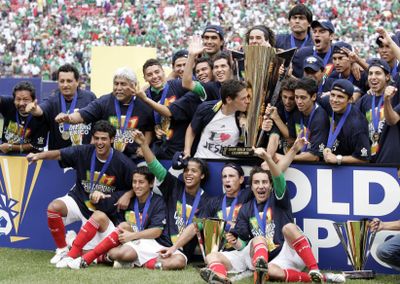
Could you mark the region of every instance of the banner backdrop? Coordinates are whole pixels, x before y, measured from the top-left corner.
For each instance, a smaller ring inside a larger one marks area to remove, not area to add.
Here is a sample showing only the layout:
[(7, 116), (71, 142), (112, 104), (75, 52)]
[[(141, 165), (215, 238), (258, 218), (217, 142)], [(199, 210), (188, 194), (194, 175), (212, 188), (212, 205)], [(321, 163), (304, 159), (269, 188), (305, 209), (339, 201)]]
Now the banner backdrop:
[[(345, 252), (337, 236), (332, 223), (350, 220), (358, 220), (364, 217), (370, 218), (377, 217), (384, 221), (398, 220), (400, 216), (400, 187), (396, 168), (384, 167), (361, 167), (294, 164), (286, 172), (287, 185), (292, 201), (292, 207), (297, 223), (311, 241), (314, 253), (322, 269), (353, 270), (347, 260)], [(54, 244), (47, 227), (46, 209), (50, 201), (66, 194), (75, 182), (75, 172), (70, 169), (61, 169), (56, 161), (43, 161), (29, 166), (24, 156), (9, 156), (1, 155), (0, 163), (0, 246), (5, 247), (39, 249), (54, 249)], [(383, 231), (377, 234), (366, 268), (382, 273), (397, 273), (378, 261), (375, 253), (376, 247), (386, 239), (400, 232)], [(213, 161), (208, 163), (211, 176), (204, 189), (214, 196), (223, 193), (220, 174), (224, 162)], [(250, 173), (251, 164), (243, 164), (246, 176)], [(169, 168), (171, 162), (163, 161), (164, 166)], [(178, 177), (180, 173), (169, 169)]]

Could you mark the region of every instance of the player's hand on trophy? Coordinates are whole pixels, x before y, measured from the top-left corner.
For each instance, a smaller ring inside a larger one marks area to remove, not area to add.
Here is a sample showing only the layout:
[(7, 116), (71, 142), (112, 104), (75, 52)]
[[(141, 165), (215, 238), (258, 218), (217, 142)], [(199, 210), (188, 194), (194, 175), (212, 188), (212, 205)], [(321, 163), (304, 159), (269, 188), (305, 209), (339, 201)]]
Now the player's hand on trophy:
[(380, 219), (376, 218), (374, 218), (370, 223), (370, 225), (369, 225), (372, 232), (378, 232), (382, 230), (383, 228), (383, 223)]
[(189, 43), (188, 50), (189, 55), (192, 56), (196, 56), (201, 54), (205, 50), (205, 46), (203, 45), (202, 40), (200, 36), (195, 35), (195, 36), (192, 37)]
[(35, 99), (34, 101), (27, 104), (25, 108), (25, 112), (29, 113), (34, 112), (37, 108), (37, 100)]
[(163, 249), (159, 251), (159, 255), (163, 258), (167, 258), (174, 254), (177, 249), (174, 245), (168, 248), (164, 249)]
[(262, 127), (261, 127), (265, 132), (269, 132), (271, 131), (274, 124), (272, 118), (271, 120), (268, 116), (264, 115), (264, 118), (262, 122)]
[(141, 131), (137, 130), (133, 130), (135, 131), (132, 131), (132, 135), (134, 140), (138, 145), (141, 145), (147, 142), (146, 141), (144, 134)]
[(277, 108), (274, 106), (270, 106), (272, 105), (268, 104), (266, 110), (266, 112), (265, 112), (268, 117), (274, 121), (275, 121), (280, 118), (278, 112)]
[(90, 200), (92, 204), (96, 204), (102, 199), (110, 198), (111, 196), (112, 195), (102, 193), (102, 192), (96, 190), (92, 192), (89, 196)]

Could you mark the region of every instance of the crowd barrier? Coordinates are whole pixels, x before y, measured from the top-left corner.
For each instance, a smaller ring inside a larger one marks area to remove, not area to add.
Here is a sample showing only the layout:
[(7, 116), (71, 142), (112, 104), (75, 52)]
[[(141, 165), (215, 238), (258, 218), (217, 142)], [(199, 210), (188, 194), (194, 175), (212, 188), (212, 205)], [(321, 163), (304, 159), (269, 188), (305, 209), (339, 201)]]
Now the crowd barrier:
[[(335, 166), (304, 164), (293, 164), (285, 173), (286, 178), (296, 222), (303, 230), (312, 243), (312, 249), (322, 269), (351, 270), (344, 251), (337, 236), (332, 223), (365, 218), (377, 217), (385, 221), (398, 220), (400, 215), (400, 190), (398, 173), (396, 167), (354, 166)], [(66, 194), (75, 182), (75, 172), (71, 169), (61, 169), (56, 161), (44, 161), (29, 165), (24, 156), (12, 156), (0, 155), (0, 162), (1, 173), (0, 178), (0, 247), (39, 249), (54, 249), (54, 243), (47, 228), (46, 209), (49, 202), (55, 198)], [(377, 234), (376, 239), (372, 247), (370, 257), (366, 267), (381, 273), (395, 273), (377, 259), (376, 254), (376, 247), (386, 239), (400, 232), (384, 231)], [(222, 193), (220, 173), (224, 162), (212, 161), (208, 163), (211, 175), (204, 188), (208, 192), (214, 196)], [(247, 177), (254, 162), (243, 161), (242, 165)], [(164, 166), (170, 168), (170, 161), (163, 161)], [(170, 169), (173, 173), (179, 175), (179, 173)]]

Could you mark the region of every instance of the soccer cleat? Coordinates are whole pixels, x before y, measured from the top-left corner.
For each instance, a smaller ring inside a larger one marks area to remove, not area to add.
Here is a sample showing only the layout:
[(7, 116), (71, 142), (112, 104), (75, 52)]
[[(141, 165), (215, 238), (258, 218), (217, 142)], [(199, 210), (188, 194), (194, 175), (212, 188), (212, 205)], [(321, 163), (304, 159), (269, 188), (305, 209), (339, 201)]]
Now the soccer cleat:
[(257, 258), (255, 263), (254, 282), (256, 284), (264, 284), (268, 279), (268, 263), (265, 259), (265, 258), (261, 256)]
[(67, 254), (66, 256), (59, 261), (56, 265), (56, 268), (66, 268), (68, 267), (68, 263), (74, 260), (73, 258), (68, 256)]
[(231, 280), (228, 278), (215, 272), (209, 268), (207, 266), (206, 268), (202, 268), (200, 271), (200, 275), (204, 281), (205, 280), (207, 283), (214, 284), (232, 284)]
[(65, 248), (57, 248), (56, 251), (55, 255), (51, 258), (50, 263), (55, 265), (56, 264), (63, 258), (66, 256), (69, 251), (69, 248), (67, 247), (63, 247)]
[(325, 273), (324, 275), (326, 283), (345, 283), (346, 279), (344, 274), (329, 273)]
[(324, 275), (318, 270), (310, 270), (308, 274), (310, 275), (312, 281), (318, 283), (324, 282)]
[(72, 269), (77, 270), (88, 267), (88, 265), (82, 257), (78, 257), (78, 258), (71, 260), (73, 261), (68, 262), (67, 266)]
[(131, 262), (122, 262), (114, 260), (113, 268), (117, 269), (126, 268), (131, 268), (135, 265)]
[(77, 235), (75, 231), (71, 230), (68, 230), (66, 234), (66, 242), (68, 247), (71, 248), (75, 239)]

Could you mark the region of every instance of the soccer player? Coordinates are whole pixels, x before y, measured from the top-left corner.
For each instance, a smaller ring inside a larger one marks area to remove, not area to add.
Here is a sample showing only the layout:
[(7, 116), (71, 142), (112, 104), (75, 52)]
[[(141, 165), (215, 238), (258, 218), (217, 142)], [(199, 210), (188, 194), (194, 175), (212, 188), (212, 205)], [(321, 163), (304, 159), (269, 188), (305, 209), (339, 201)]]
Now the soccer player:
[(42, 151), (46, 144), (47, 130), (43, 117), (34, 117), (30, 114), (26, 112), (26, 106), (30, 103), (34, 102), (36, 98), (34, 86), (29, 82), (23, 81), (14, 86), (12, 96), (0, 96), (0, 112), (3, 116), (4, 122), (2, 141), (3, 142), (0, 146), (0, 151), (3, 153), (17, 152), (21, 153), (26, 152), (33, 152)]
[(172, 78), (170, 79), (182, 79), (184, 70), (188, 55), (188, 51), (186, 50), (179, 50), (173, 54), (172, 61), (172, 69), (173, 67)]
[(318, 87), (317, 96), (317, 101), (321, 97), (325, 95), (329, 91), (334, 80), (326, 77), (324, 74), (324, 64), (321, 58), (320, 57), (311, 55), (305, 58), (304, 61), (303, 67), (304, 71), (303, 76), (309, 78), (314, 79), (317, 83)]
[(264, 25), (258, 25), (253, 27), (248, 30), (245, 36), (246, 43), (249, 45), (259, 45), (269, 47), (275, 47), (275, 35), (273, 31), (271, 29)]
[[(215, 101), (205, 102), (199, 106), (186, 132), (185, 141), (185, 148), (184, 152), (185, 156), (191, 156), (192, 146), (195, 153), (194, 157), (209, 158), (222, 158), (222, 146), (235, 146), (239, 143), (240, 132), (239, 119), (238, 115), (246, 111), (250, 102), (250, 97), (247, 91), (245, 84), (235, 80), (223, 81), (221, 88), (221, 101)], [(196, 138), (200, 139), (198, 143), (194, 143)]]
[(295, 99), (298, 110), (293, 115), (290, 119), (288, 125), (290, 137), (294, 138), (300, 135), (306, 138), (309, 144), (301, 150), (301, 153), (297, 154), (294, 159), (296, 161), (318, 161), (322, 156), (328, 136), (329, 126), (329, 121), (328, 116), (323, 108), (316, 102), (317, 90), (317, 84), (312, 78), (303, 78), (297, 82), (295, 90)]
[(218, 55), (223, 48), (224, 46), (224, 32), (221, 26), (215, 25), (208, 25), (204, 30), (202, 36), (203, 45), (205, 46), (204, 53), (205, 56), (210, 58), (215, 61), (215, 56)]
[(331, 120), (328, 138), (323, 154), (326, 163), (335, 164), (339, 165), (343, 163), (347, 164), (368, 162), (370, 148), (368, 132), (368, 123), (364, 115), (356, 108), (351, 103), (351, 99), (354, 92), (354, 86), (349, 80), (343, 79), (338, 79), (333, 83), (329, 98), (329, 102), (331, 110), (328, 112), (331, 116)]
[[(43, 116), (49, 129), (48, 150), (60, 149), (75, 144), (90, 143), (90, 134), (89, 134), (91, 126), (82, 124), (71, 126), (68, 122), (59, 124), (54, 120), (60, 113), (71, 114), (80, 109), (86, 106), (91, 102), (96, 99), (95, 95), (91, 92), (86, 91), (78, 88), (79, 82), (79, 72), (72, 64), (65, 64), (58, 69), (57, 73), (58, 85), (58, 89), (55, 94), (50, 96), (49, 98), (39, 105), (35, 101), (27, 105), (26, 110), (34, 116)], [(72, 140), (75, 136), (73, 135), (83, 136), (83, 139), (79, 138), (74, 144)]]
[(122, 67), (115, 72), (113, 80), (113, 92), (103, 96), (89, 104), (84, 108), (72, 114), (66, 114), (62, 113), (56, 117), (56, 121), (60, 123), (90, 123), (101, 119), (109, 121), (117, 129), (117, 133), (114, 139), (113, 147), (117, 150), (124, 153), (125, 155), (134, 160), (140, 159), (142, 156), (137, 146), (134, 142), (132, 135), (132, 130), (139, 129), (144, 132), (147, 140), (150, 143), (154, 126), (153, 114), (150, 108), (140, 100), (136, 100), (135, 94), (135, 90), (137, 83), (137, 79), (136, 75), (130, 68)]
[(276, 40), (276, 48), (284, 50), (297, 47), (299, 49), (303, 47), (309, 46), (313, 46), (312, 37), (310, 33), (310, 27), (312, 20), (312, 12), (303, 4), (296, 4), (289, 12), (288, 16), (289, 26), (291, 33), (289, 34), (278, 34)]
[[(47, 212), (49, 229), (56, 244), (57, 248), (55, 256), (49, 261), (53, 264), (57, 264), (69, 251), (65, 238), (65, 225), (79, 221), (86, 222), (95, 210), (99, 210), (106, 214), (110, 220), (115, 220), (117, 210), (122, 209), (126, 209), (132, 196), (131, 186), (132, 182), (132, 173), (136, 166), (124, 155), (119, 152), (112, 149), (112, 143), (116, 133), (115, 129), (108, 121), (99, 121), (94, 124), (92, 139), (92, 144), (64, 148), (60, 150), (55, 150), (43, 152), (35, 154), (31, 153), (27, 155), (28, 162), (35, 162), (39, 160), (59, 160), (62, 167), (73, 167), (76, 171), (76, 182), (74, 187), (63, 197), (53, 200), (48, 206)], [(85, 250), (91, 249), (103, 238), (112, 232), (113, 227), (110, 222), (103, 233), (99, 233), (95, 238), (84, 247)]]
[[(167, 220), (168, 232), (171, 238), (172, 243), (175, 244), (184, 229), (192, 223), (194, 217), (201, 216), (205, 205), (210, 198), (200, 186), (206, 181), (208, 174), (207, 164), (203, 160), (196, 158), (192, 158), (182, 161), (183, 173), (183, 181), (171, 175), (159, 162), (151, 151), (143, 135), (140, 131), (135, 131), (135, 140), (140, 146), (147, 164), (150, 170), (156, 177), (160, 183), (158, 186), (167, 205), (168, 210), (167, 215)], [(181, 269), (185, 267), (188, 260), (192, 261), (197, 242), (197, 238), (192, 238), (182, 249), (185, 256), (181, 255), (173, 255), (164, 259), (162, 265), (162, 269)], [(165, 253), (162, 250), (161, 254)]]

